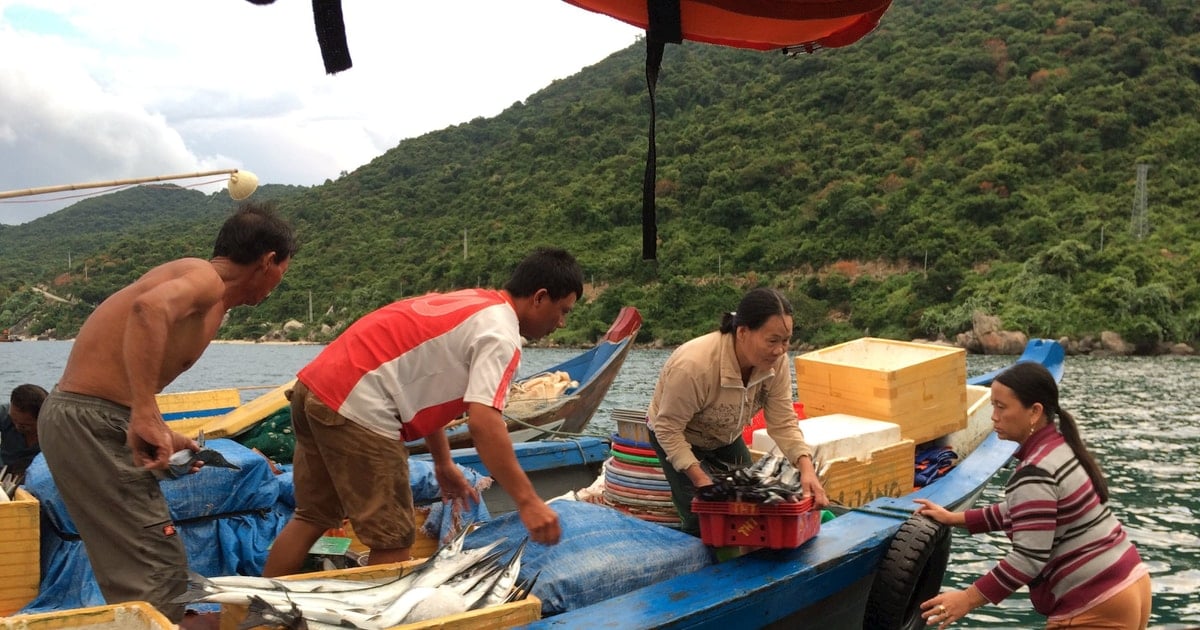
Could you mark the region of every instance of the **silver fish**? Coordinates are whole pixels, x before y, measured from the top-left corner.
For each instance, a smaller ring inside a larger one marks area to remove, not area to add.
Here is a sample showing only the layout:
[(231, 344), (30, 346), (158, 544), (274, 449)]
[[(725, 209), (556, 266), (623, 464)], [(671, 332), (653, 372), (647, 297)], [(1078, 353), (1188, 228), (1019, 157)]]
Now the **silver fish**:
[(301, 612), (294, 604), (286, 611), (280, 610), (258, 597), (253, 597), (251, 602), (248, 606), (247, 614), (242, 623), (238, 626), (238, 630), (246, 630), (265, 627), (278, 628), (284, 628), (288, 630), (309, 630), (308, 623), (303, 617)]
[(380, 583), (325, 579), (281, 580), (240, 576), (209, 578), (192, 574), (186, 594), (177, 601), (243, 604), (250, 609), (247, 619), (249, 623), (279, 628), (318, 630), (330, 628), (351, 628), (363, 630), (382, 630), (410, 620), (426, 619), (468, 610), (484, 601), (501, 601), (512, 591), (525, 543), (521, 544), (508, 562), (502, 565), (498, 561), (505, 553), (495, 551), (503, 539), (476, 549), (462, 550), (465, 531), (407, 575)]

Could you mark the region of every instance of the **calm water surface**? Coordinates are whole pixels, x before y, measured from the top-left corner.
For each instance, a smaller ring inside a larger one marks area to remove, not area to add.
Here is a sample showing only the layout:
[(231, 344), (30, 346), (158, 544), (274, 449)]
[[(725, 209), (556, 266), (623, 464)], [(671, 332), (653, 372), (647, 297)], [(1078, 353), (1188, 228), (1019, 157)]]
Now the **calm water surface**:
[[(1108, 358), (1068, 357), (1061, 404), (1075, 414), (1086, 442), (1103, 467), (1112, 493), (1112, 505), (1152, 571), (1154, 598), (1151, 626), (1157, 629), (1200, 628), (1200, 526), (1200, 478), (1196, 444), (1200, 444), (1200, 407), (1194, 397), (1194, 384), (1200, 381), (1200, 358)], [(318, 346), (253, 344), (213, 344), (194, 368), (180, 377), (167, 392), (242, 386), (274, 386), (287, 380), (322, 349)], [(633, 350), (589, 429), (605, 436), (615, 430), (610, 414), (614, 408), (644, 409), (650, 399), (659, 369), (670, 353), (666, 350)], [(70, 350), (70, 342), (24, 342), (0, 345), (0, 394), (21, 383), (30, 381), (50, 388), (55, 382)], [(1003, 535), (968, 536), (957, 530), (945, 586), (962, 589), (995, 564), (1011, 548)], [(1035, 628), (1044, 626), (1044, 619), (1032, 611), (1024, 590), (998, 606), (984, 606), (954, 628)], [(534, 349), (526, 350), (521, 375), (529, 375), (575, 355), (577, 350)], [(1011, 357), (968, 356), (969, 373), (977, 373), (1009, 363)], [(1000, 473), (980, 500), (999, 501), (1007, 472)], [(248, 390), (243, 397), (250, 398), (263, 390)]]

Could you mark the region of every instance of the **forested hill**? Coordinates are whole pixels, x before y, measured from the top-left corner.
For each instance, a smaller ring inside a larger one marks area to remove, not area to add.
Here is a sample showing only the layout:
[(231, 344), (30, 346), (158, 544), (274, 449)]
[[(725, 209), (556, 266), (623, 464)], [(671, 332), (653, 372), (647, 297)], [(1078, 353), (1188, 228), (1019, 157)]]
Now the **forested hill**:
[[(339, 325), (398, 296), (451, 287), (500, 284), (517, 259), (534, 245), (557, 244), (576, 252), (597, 290), (558, 338), (571, 344), (595, 338), (623, 302), (638, 305), (648, 318), (643, 337), (673, 343), (710, 328), (751, 284), (783, 287), (796, 306), (798, 340), (819, 344), (863, 335), (910, 337), (961, 332), (976, 310), (998, 315), (1007, 327), (1040, 336), (1082, 336), (1112, 329), (1140, 345), (1200, 339), (1200, 250), (1193, 237), (1200, 230), (1200, 11), (1189, 0), (1054, 2), (913, 2), (893, 5), (878, 30), (850, 47), (795, 58), (694, 44), (668, 47), (658, 88), (658, 160), (659, 260), (653, 264), (640, 258), (640, 193), (648, 120), (643, 47), (637, 44), (548, 87), (500, 114), (410, 139), (351, 174), (281, 199), (281, 208), (299, 227), (304, 246), (280, 288), (261, 308), (236, 310), (223, 335), (256, 336), (266, 322), (307, 321), (311, 293), (315, 324)], [(167, 235), (153, 246), (163, 259), (210, 245), (211, 234), (198, 230)], [(120, 286), (100, 272), (83, 279), (77, 268), (61, 290), (98, 294)], [(1135, 223), (1137, 164), (1147, 164), (1145, 226)], [(0, 309), (0, 327), (29, 309), (16, 296)], [(39, 319), (68, 329), (78, 313)], [(0, 231), (0, 239), (34, 229), (36, 223)], [(112, 247), (95, 256), (123, 260)]]

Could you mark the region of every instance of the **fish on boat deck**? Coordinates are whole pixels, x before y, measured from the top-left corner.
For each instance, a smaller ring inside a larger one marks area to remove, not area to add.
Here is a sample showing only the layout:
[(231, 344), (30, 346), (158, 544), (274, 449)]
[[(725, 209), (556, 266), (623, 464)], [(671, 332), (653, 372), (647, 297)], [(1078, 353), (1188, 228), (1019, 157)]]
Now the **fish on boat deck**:
[(186, 593), (176, 600), (183, 603), (201, 602), (246, 605), (249, 613), (239, 628), (285, 628), (291, 630), (324, 630), (330, 628), (377, 630), (507, 602), (517, 592), (524, 599), (533, 583), (519, 584), (517, 577), (527, 540), (520, 543), (506, 562), (499, 562), (508, 552), (495, 550), (505, 541), (501, 539), (477, 549), (463, 550), (463, 542), (467, 528), (411, 572), (403, 576), (381, 582), (365, 582), (325, 578), (287, 580), (242, 576), (208, 578), (191, 573)]

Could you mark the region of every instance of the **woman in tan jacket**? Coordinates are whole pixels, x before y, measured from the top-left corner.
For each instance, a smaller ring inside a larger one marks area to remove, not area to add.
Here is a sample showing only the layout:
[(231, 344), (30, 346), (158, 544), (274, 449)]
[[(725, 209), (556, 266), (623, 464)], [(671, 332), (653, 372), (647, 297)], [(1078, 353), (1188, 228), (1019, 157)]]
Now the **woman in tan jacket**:
[(829, 503), (818, 478), (793, 405), (791, 372), (787, 353), (793, 329), (792, 306), (778, 290), (757, 287), (743, 297), (736, 312), (724, 314), (719, 330), (691, 340), (676, 349), (662, 368), (647, 415), (652, 446), (663, 463), (664, 474), (672, 490), (673, 502), (681, 517), (681, 530), (699, 536), (699, 522), (690, 507), (696, 488), (712, 485), (711, 472), (750, 464), (751, 457), (741, 433), (760, 409), (764, 410), (768, 435), (800, 472), (805, 496), (812, 496), (818, 508)]

